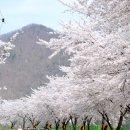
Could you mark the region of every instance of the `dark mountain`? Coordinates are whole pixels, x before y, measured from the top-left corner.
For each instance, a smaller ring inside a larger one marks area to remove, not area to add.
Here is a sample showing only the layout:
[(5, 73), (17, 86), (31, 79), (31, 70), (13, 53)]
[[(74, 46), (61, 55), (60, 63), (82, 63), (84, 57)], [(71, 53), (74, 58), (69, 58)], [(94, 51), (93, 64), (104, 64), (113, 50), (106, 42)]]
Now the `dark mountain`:
[(14, 99), (31, 94), (31, 88), (36, 88), (48, 82), (46, 75), (58, 75), (60, 76), (64, 74), (59, 70), (59, 65), (67, 65), (69, 64), (67, 60), (69, 56), (66, 56), (61, 53), (51, 59), (48, 59), (48, 57), (52, 52), (52, 50), (48, 49), (44, 46), (37, 44), (39, 38), (47, 41), (51, 38), (56, 38), (59, 36), (51, 32), (55, 32), (53, 30), (42, 25), (32, 24), (30, 24), (20, 29), (0, 36), (0, 39), (4, 41), (11, 41), (15, 46), (15, 48), (11, 51), (11, 55), (10, 56), (7, 60), (5, 64), (0, 65), (0, 94), (2, 98), (7, 99)]

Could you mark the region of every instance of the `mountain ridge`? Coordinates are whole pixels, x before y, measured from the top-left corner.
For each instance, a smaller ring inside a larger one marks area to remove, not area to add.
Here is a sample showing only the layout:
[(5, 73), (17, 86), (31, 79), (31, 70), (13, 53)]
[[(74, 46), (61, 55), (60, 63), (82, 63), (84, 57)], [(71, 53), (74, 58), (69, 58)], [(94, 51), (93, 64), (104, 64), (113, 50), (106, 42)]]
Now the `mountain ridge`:
[[(59, 65), (67, 65), (69, 64), (68, 60), (68, 56), (64, 56), (62, 52), (53, 58), (48, 60), (48, 56), (52, 54), (52, 50), (35, 43), (38, 42), (38, 38), (48, 41), (52, 38), (57, 38), (59, 34), (51, 33), (49, 32), (54, 32), (54, 30), (49, 28), (42, 25), (32, 24), (28, 24), (30, 25), (25, 26), (14, 33), (3, 34), (0, 38), (1, 40), (6, 41), (6, 42), (11, 41), (11, 43), (15, 45), (15, 47), (11, 52), (10, 56), (7, 60), (5, 64), (0, 66), (0, 92), (1, 97), (5, 99), (14, 99), (22, 97), (31, 94), (31, 88), (35, 89), (40, 86), (48, 82), (46, 75), (58, 75), (60, 76), (64, 74), (59, 70)], [(10, 39), (16, 32), (17, 34), (14, 39)], [(1, 89), (1, 88), (7, 87), (7, 90)]]

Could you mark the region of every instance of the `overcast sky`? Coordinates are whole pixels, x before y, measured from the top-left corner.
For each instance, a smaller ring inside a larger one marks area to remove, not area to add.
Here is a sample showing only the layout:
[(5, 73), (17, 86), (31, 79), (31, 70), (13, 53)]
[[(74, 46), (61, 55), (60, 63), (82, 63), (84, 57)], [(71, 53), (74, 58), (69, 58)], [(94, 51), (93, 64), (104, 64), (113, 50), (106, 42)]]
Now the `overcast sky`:
[[(6, 24), (3, 24), (1, 28), (0, 26), (0, 34), (1, 34), (12, 31), (28, 24), (33, 23), (41, 24), (54, 29), (58, 29), (60, 26), (59, 21), (62, 19), (67, 20), (71, 17), (70, 14), (65, 14), (64, 11), (67, 8), (64, 6), (56, 0), (1, 0), (0, 3), (0, 11), (1, 11), (3, 16), (0, 16), (1, 18), (4, 17), (5, 19)], [(67, 1), (74, 1), (72, 0), (64, 0)]]

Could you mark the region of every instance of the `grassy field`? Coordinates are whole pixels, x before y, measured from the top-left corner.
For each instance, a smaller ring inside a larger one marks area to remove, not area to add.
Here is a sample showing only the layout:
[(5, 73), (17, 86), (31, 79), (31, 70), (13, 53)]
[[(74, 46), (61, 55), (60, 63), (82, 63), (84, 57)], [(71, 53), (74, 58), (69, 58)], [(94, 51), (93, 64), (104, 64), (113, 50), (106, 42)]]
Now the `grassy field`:
[[(91, 125), (90, 128), (90, 130), (101, 130), (101, 126), (99, 125)], [(18, 130), (16, 129), (12, 129), (8, 127), (4, 127), (0, 126), (0, 130)], [(67, 130), (73, 130), (73, 127), (71, 126), (67, 126)], [(119, 130), (130, 130), (130, 128), (122, 128)], [(76, 130), (80, 130), (80, 125), (79, 127), (78, 125)], [(49, 129), (51, 130), (55, 130), (55, 128), (51, 128), (53, 129)], [(60, 130), (62, 130), (61, 126), (59, 129)], [(39, 130), (37, 129), (30, 129), (33, 130)], [(41, 130), (43, 130), (43, 128), (38, 129)], [(87, 130), (87, 126), (86, 129), (84, 130)], [(109, 128), (107, 129), (109, 130)], [(113, 130), (115, 130), (114, 128)], [(26, 129), (25, 128), (25, 130), (26, 130)]]
[[(101, 126), (99, 125), (91, 125), (90, 128), (90, 130), (101, 130)], [(67, 126), (67, 130), (73, 130), (72, 126)], [(122, 128), (119, 130), (130, 130), (130, 128)], [(80, 130), (80, 126), (77, 126), (77, 130)], [(50, 129), (53, 130), (55, 130), (55, 128)], [(62, 130), (62, 128), (59, 128), (59, 130)], [(86, 129), (84, 130), (87, 130), (87, 126)], [(107, 129), (109, 130), (109, 128)], [(115, 130), (114, 128), (113, 130)]]

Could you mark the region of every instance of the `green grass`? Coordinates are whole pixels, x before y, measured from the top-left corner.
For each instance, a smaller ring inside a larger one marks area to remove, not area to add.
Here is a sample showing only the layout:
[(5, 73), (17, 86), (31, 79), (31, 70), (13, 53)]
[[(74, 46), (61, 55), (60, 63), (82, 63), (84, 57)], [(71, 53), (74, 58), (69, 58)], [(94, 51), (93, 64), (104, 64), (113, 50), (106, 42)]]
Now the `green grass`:
[[(91, 125), (90, 128), (92, 130), (101, 130), (101, 126), (97, 125)], [(68, 125), (67, 128), (67, 130), (73, 130), (73, 127)], [(78, 125), (76, 130), (80, 130), (80, 125), (79, 127)], [(62, 130), (61, 126), (59, 129), (60, 130)], [(53, 130), (55, 130), (55, 128), (50, 129)], [(87, 130), (87, 126), (86, 129), (84, 130)]]
[[(101, 130), (101, 126), (99, 125), (91, 125), (90, 128), (90, 130)], [(73, 127), (68, 125), (67, 128), (67, 130), (73, 130)], [(130, 130), (130, 128), (122, 128), (119, 130)], [(76, 130), (80, 130), (80, 125), (79, 127), (78, 125)], [(61, 126), (59, 129), (60, 130), (62, 130)], [(50, 129), (53, 130), (55, 130), (55, 128)], [(87, 126), (86, 129), (84, 130), (87, 130)], [(109, 128), (108, 130), (110, 130)], [(114, 128), (113, 130), (115, 130)]]
[[(99, 125), (91, 125), (90, 128), (90, 130), (101, 130), (101, 126)], [(0, 130), (18, 130), (15, 128), (16, 129), (12, 129), (9, 127), (4, 127), (0, 125)], [(67, 130), (73, 130), (73, 127), (70, 125), (68, 125), (67, 128)], [(130, 128), (122, 128), (119, 130), (130, 130)], [(80, 126), (77, 126), (76, 130), (80, 130)], [(61, 126), (60, 128), (59, 126), (59, 130), (62, 130)], [(51, 130), (55, 130), (55, 128), (51, 128), (53, 129), (49, 129)], [(43, 128), (40, 128), (40, 130), (43, 130)], [(84, 130), (87, 130), (87, 126), (86, 129)], [(113, 130), (115, 130), (114, 128)], [(108, 128), (108, 130), (109, 130), (109, 129)]]

